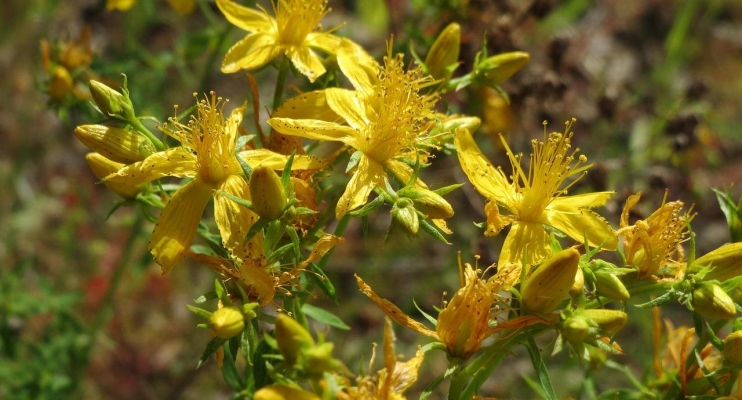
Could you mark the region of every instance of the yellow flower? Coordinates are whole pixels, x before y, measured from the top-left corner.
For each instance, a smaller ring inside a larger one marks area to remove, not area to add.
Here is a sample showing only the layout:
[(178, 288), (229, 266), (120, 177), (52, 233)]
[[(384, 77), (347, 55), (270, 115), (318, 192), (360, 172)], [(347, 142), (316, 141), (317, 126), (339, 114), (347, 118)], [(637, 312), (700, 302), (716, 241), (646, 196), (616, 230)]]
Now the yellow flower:
[(641, 277), (647, 277), (655, 275), (660, 268), (665, 266), (674, 271), (677, 278), (681, 278), (683, 273), (682, 252), (680, 245), (687, 236), (686, 223), (692, 219), (688, 212), (682, 214), (683, 203), (679, 201), (666, 202), (667, 192), (661, 206), (647, 218), (643, 220), (636, 221), (634, 225), (629, 225), (629, 212), (637, 204), (641, 197), (641, 193), (637, 193), (626, 200), (621, 216), (618, 234), (623, 237), (623, 247), (627, 265), (635, 266), (639, 271)]
[[(165, 274), (184, 257), (192, 241), (206, 205), (214, 196), (214, 215), (225, 247), (240, 260), (244, 260), (250, 256), (249, 246), (260, 245), (252, 241), (244, 244), (245, 236), (258, 217), (254, 213), (215, 191), (220, 191), (249, 200), (249, 188), (235, 153), (236, 141), (245, 106), (238, 108), (225, 120), (222, 109), (225, 103), (212, 92), (211, 97), (198, 102), (196, 115), (185, 125), (172, 118), (173, 126), (162, 127), (163, 132), (179, 141), (181, 146), (168, 149), (151, 155), (142, 161), (126, 166), (118, 172), (107, 177), (107, 181), (131, 185), (137, 185), (167, 176), (193, 179), (176, 191), (163, 210), (150, 239), (149, 249)], [(251, 166), (262, 164), (274, 169), (283, 169), (288, 157), (263, 149), (241, 151), (238, 155)], [(323, 164), (317, 159), (304, 156), (295, 156), (292, 167), (296, 169), (319, 169)]]
[[(377, 400), (381, 399), (394, 400), (400, 400), (405, 399), (404, 392), (417, 381), (418, 371), (424, 358), (424, 353), (419, 347), (415, 356), (406, 362), (398, 362), (394, 344), (395, 338), (390, 318), (386, 318), (384, 329), (384, 361), (385, 367), (373, 375), (364, 376), (357, 378), (357, 387), (347, 387), (347, 392), (336, 393), (339, 400)], [(370, 364), (374, 361), (373, 355)]]
[(326, 72), (320, 59), (312, 49), (318, 49), (334, 55), (340, 39), (328, 32), (314, 32), (320, 21), (329, 11), (326, 0), (278, 0), (274, 4), (275, 18), (271, 17), (265, 10), (261, 8), (262, 13), (237, 4), (230, 0), (217, 0), (216, 4), (230, 22), (240, 28), (250, 33), (229, 50), (223, 61), (221, 69), (223, 73), (231, 73), (246, 69), (256, 69), (268, 63), (282, 53), (288, 57), (299, 72), (308, 77), (312, 82)]
[[(503, 245), (498, 264), (521, 263), (527, 246), (526, 263), (531, 264), (538, 262), (550, 253), (548, 244), (549, 236), (543, 226), (551, 226), (582, 243), (586, 236), (591, 246), (602, 245), (604, 249), (613, 250), (617, 245), (616, 235), (608, 223), (600, 216), (588, 209), (604, 205), (613, 192), (601, 192), (567, 196), (567, 190), (578, 181), (593, 164), (585, 165), (587, 158), (583, 155), (577, 156), (578, 149), (571, 150), (572, 122), (567, 122), (564, 133), (551, 133), (542, 141), (532, 140), (533, 151), (528, 172), (524, 171), (521, 165), (522, 154), (514, 155), (504, 138), (500, 137), (511, 163), (513, 173), (509, 180), (501, 168), (494, 168), (481, 152), (468, 131), (464, 129), (456, 130), (455, 144), (461, 166), (475, 188), (489, 200), (485, 207), (487, 218), (486, 236), (496, 236), (505, 226), (512, 225)], [(565, 181), (574, 176), (578, 177), (564, 186)], [(501, 214), (500, 207), (504, 208), (509, 214)]]
[(423, 76), (419, 68), (404, 72), (404, 62), (401, 54), (395, 57), (391, 55), (391, 46), (383, 68), (359, 46), (347, 40), (343, 40), (338, 51), (338, 65), (354, 86), (355, 91), (337, 88), (323, 90), (328, 106), (338, 115), (344, 119), (347, 125), (315, 119), (272, 118), (266, 122), (276, 130), (283, 134), (318, 140), (339, 141), (357, 150), (351, 163), (354, 174), (339, 201), (336, 210), (336, 218), (340, 218), (350, 211), (365, 204), (371, 191), (377, 186), (383, 186), (387, 176), (385, 169), (389, 170), (403, 182), (409, 182), (413, 172), (408, 162), (414, 164), (419, 155), (422, 162), (427, 158), (427, 151), (421, 147), (427, 132), (423, 127), (437, 98), (419, 95), (419, 89), (431, 83), (431, 79)]
[(122, 11), (127, 11), (136, 4), (137, 0), (107, 0), (106, 5), (106, 10), (111, 11), (115, 9)]
[(193, 12), (196, 5), (196, 0), (168, 0), (169, 5), (177, 12), (182, 15), (187, 15)]

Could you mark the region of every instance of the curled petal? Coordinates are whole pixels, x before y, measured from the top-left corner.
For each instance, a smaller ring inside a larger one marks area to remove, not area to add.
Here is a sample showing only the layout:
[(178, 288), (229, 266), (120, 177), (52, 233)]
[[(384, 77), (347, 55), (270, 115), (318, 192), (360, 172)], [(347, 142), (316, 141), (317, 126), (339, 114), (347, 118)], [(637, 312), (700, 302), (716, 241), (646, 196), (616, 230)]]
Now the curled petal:
[(142, 161), (129, 165), (106, 177), (103, 181), (109, 181), (124, 185), (137, 186), (166, 176), (181, 177), (195, 177), (196, 173), (196, 159), (194, 155), (182, 147), (177, 147), (153, 154)]
[(515, 196), (514, 188), (501, 171), (493, 167), (492, 165), (481, 152), (468, 130), (460, 128), (456, 130), (454, 140), (460, 164), (465, 173), (476, 190), (489, 199), (504, 205), (509, 205)]
[(380, 68), (379, 64), (360, 46), (349, 40), (342, 39), (337, 54), (337, 58), (338, 64), (344, 75), (348, 78), (355, 89), (367, 95), (373, 94), (376, 85), (379, 83), (378, 73)]
[(313, 51), (306, 47), (294, 47), (289, 48), (286, 53), (289, 58), (300, 73), (308, 77), (310, 82), (314, 82), (318, 77), (324, 74), (326, 70), (320, 59)]
[(273, 30), (275, 25), (275, 21), (265, 13), (262, 13), (250, 8), (242, 6), (230, 0), (217, 0), (216, 3), (229, 22), (246, 31), (253, 32), (261, 32)]
[(271, 36), (260, 33), (253, 33), (236, 43), (233, 47), (229, 49), (222, 63), (221, 71), (225, 73), (232, 73), (237, 72), (243, 69), (253, 69), (261, 67), (278, 56), (281, 52), (281, 48), (275, 43), (275, 39)]
[(305, 40), (305, 44), (310, 47), (319, 49), (327, 53), (332, 54), (336, 54), (340, 45), (340, 38), (334, 35), (323, 32), (312, 32), (307, 35)]
[(358, 165), (354, 174), (348, 184), (345, 191), (338, 201), (336, 208), (336, 218), (340, 219), (348, 212), (363, 205), (367, 202), (368, 197), (375, 187), (383, 184), (384, 177), (386, 176), (382, 166), (368, 157), (362, 156), (359, 161)]

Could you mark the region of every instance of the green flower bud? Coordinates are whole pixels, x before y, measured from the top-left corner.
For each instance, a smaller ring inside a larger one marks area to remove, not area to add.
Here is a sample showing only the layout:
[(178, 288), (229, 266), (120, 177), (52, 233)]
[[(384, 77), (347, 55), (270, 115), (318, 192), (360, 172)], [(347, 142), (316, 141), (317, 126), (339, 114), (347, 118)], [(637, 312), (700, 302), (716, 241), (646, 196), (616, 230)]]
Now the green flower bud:
[(435, 219), (443, 219), (452, 217), (454, 215), (454, 211), (452, 207), (443, 197), (428, 189), (412, 187), (406, 187), (397, 192), (400, 197), (410, 199), (414, 204), (414, 208), (430, 218)]
[(295, 365), (303, 349), (314, 346), (314, 340), (308, 331), (294, 319), (284, 314), (280, 314), (276, 319), (275, 326), (275, 337), (280, 351), (287, 365), (291, 366)]
[(73, 79), (66, 68), (62, 66), (55, 66), (52, 72), (49, 83), (48, 92), (51, 98), (56, 101), (61, 101), (72, 91), (74, 83)]
[(522, 306), (530, 312), (540, 314), (551, 313), (567, 296), (570, 289), (574, 283), (579, 263), (580, 254), (575, 248), (568, 248), (549, 257), (529, 276), (521, 288)]
[(491, 85), (498, 85), (505, 81), (521, 69), (529, 61), (530, 57), (528, 53), (522, 52), (509, 52), (492, 56), (485, 59), (476, 64), (474, 69), (477, 74), (483, 77), (486, 82)]
[(703, 280), (717, 280), (721, 282), (742, 275), (742, 242), (738, 242), (724, 245), (701, 257), (696, 259), (689, 267), (689, 273), (697, 273), (704, 267), (710, 267), (708, 273), (704, 276)]
[(392, 207), (391, 214), (394, 221), (409, 233), (413, 235), (416, 235), (419, 229), (419, 221), (417, 213), (412, 200), (405, 198), (399, 198)]
[(129, 164), (143, 160), (156, 151), (153, 144), (145, 137), (125, 129), (95, 124), (97, 125), (82, 125), (77, 127), (74, 132), (77, 138), (85, 145), (92, 150), (97, 152), (111, 160), (120, 163)]
[[(112, 161), (105, 157), (97, 153), (88, 153), (85, 158), (94, 175), (99, 179), (102, 180), (109, 175), (118, 171), (126, 165)], [(133, 199), (149, 184), (145, 183), (134, 186), (114, 182), (105, 180), (103, 184), (118, 195), (126, 199)]]
[(304, 354), (306, 362), (305, 368), (310, 377), (321, 378), (325, 372), (331, 372), (336, 370), (339, 362), (332, 357), (333, 343), (323, 343), (318, 345), (311, 347), (305, 349)]
[(723, 355), (725, 360), (732, 365), (739, 368), (742, 367), (742, 331), (735, 331), (730, 334), (725, 338), (724, 343)]
[(584, 316), (576, 315), (568, 318), (561, 323), (559, 327), (559, 330), (564, 338), (568, 342), (576, 344), (581, 342), (588, 336), (590, 325)]
[(111, 118), (115, 118), (126, 121), (130, 121), (136, 118), (134, 111), (133, 105), (125, 88), (124, 95), (102, 83), (91, 79), (89, 83), (90, 92), (96, 104), (102, 113)]
[(612, 334), (616, 333), (624, 326), (627, 321), (627, 313), (618, 310), (600, 309), (587, 309), (579, 312), (580, 316), (588, 318), (593, 323), (600, 329), (605, 332)]
[(270, 385), (262, 388), (256, 392), (253, 398), (255, 400), (321, 400), (321, 398), (315, 394), (301, 389), (282, 385)]
[(630, 294), (621, 280), (615, 275), (607, 272), (597, 271), (595, 273), (596, 283), (595, 281), (597, 293), (602, 296), (621, 301), (629, 300)]
[(233, 306), (220, 308), (213, 313), (210, 318), (209, 321), (212, 331), (217, 337), (224, 339), (229, 339), (239, 334), (243, 331), (245, 326), (244, 321), (244, 316), (239, 308)]
[(250, 180), (250, 192), (252, 204), (252, 210), (261, 217), (271, 220), (275, 220), (280, 218), (287, 203), (286, 195), (281, 181), (277, 174), (271, 169), (266, 166), (261, 165), (253, 170)]
[(425, 64), (428, 69), (429, 74), (436, 79), (450, 80), (454, 70), (458, 65), (458, 60), (460, 48), (461, 32), (461, 28), (459, 24), (455, 23), (451, 23), (442, 31), (432, 46), (425, 59)]
[(722, 288), (716, 284), (702, 283), (699, 287), (692, 292), (691, 305), (694, 311), (703, 317), (713, 319), (723, 319), (727, 320), (735, 318), (736, 313), (736, 308), (734, 303), (730, 296), (724, 292)]

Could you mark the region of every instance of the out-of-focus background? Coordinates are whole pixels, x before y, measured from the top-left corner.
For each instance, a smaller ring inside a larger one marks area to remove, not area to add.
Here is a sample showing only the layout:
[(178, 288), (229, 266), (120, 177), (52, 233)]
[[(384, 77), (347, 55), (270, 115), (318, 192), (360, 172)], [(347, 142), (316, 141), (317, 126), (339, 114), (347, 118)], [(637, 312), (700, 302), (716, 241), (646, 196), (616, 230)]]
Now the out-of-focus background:
[[(164, 277), (146, 251), (146, 236), (129, 237), (137, 209), (123, 208), (108, 216), (118, 199), (97, 182), (85, 163), (86, 148), (72, 135), (75, 125), (100, 121), (87, 102), (87, 79), (96, 78), (118, 88), (125, 72), (138, 114), (165, 120), (179, 103), (184, 110), (193, 100), (192, 93), (213, 90), (236, 105), (250, 98), (245, 74), (223, 75), (218, 68), (227, 49), (245, 34), (228, 23), (211, 1), (199, 0), (191, 14), (178, 14), (166, 1), (141, 0), (127, 12), (105, 10), (105, 0), (5, 0), (0, 10), (0, 201), (0, 398), (196, 399), (229, 397), (230, 392), (212, 361), (196, 371), (196, 362), (209, 337), (185, 306), (212, 287), (215, 276), (209, 270), (185, 262)], [(409, 53), (410, 46), (423, 57), (441, 29), (453, 21), (462, 25), (461, 73), (471, 70), (475, 54), (485, 46), (489, 54), (519, 50), (532, 56), (525, 68), (502, 85), (510, 104), (494, 89), (471, 87), (445, 96), (450, 109), (484, 119), (476, 139), (493, 162), (509, 167), (496, 134), (502, 132), (516, 152), (529, 152), (530, 139), (543, 137), (542, 121), (549, 121), (548, 130), (562, 131), (564, 121), (576, 116), (574, 143), (597, 165), (582, 181), (582, 188), (617, 191), (612, 201), (602, 210), (615, 228), (625, 197), (640, 190), (645, 196), (632, 219), (647, 215), (660, 204), (667, 189), (669, 200), (680, 199), (700, 214), (693, 223), (700, 255), (731, 240), (712, 188), (729, 188), (737, 200), (742, 190), (742, 3), (730, 0), (568, 1), (383, 0), (329, 1), (333, 10), (323, 21), (324, 30), (343, 24), (337, 33), (352, 38), (380, 58), (392, 33), (397, 50)], [(317, 301), (354, 327), (350, 332), (330, 332), (337, 354), (354, 371), (371, 356), (371, 341), (382, 342), (383, 313), (358, 291), (352, 274), (358, 273), (384, 297), (416, 316), (413, 301), (429, 312), (457, 288), (456, 251), (481, 255), (480, 268), (496, 261), (501, 238), (488, 239), (470, 222), (483, 220), (483, 198), (468, 184), (448, 197), (458, 213), (450, 223), (455, 232), (448, 247), (425, 236), (411, 241), (400, 235), (384, 246), (383, 237), (389, 222), (387, 210), (378, 211), (366, 240), (356, 220), (346, 232), (346, 243), (336, 251), (327, 268), (339, 291), (342, 307), (317, 294)], [(522, 377), (533, 373), (523, 350), (517, 360), (498, 369), (481, 394), (512, 398), (533, 397)], [(640, 320), (618, 338), (626, 354), (621, 360), (641, 376), (650, 365), (651, 320)], [(582, 372), (575, 359), (564, 352), (549, 360), (559, 395), (578, 394)], [(466, 180), (454, 156), (440, 154), (424, 177), (433, 188)], [(413, 396), (446, 367), (443, 355), (426, 359), (420, 383), (411, 389)], [(398, 352), (410, 357), (423, 339), (398, 327)], [(254, 73), (263, 94), (263, 107), (270, 104), (274, 74), (268, 69)], [(128, 265), (112, 298), (105, 295), (113, 273), (121, 263)], [(607, 372), (604, 390), (627, 381)], [(93, 344), (90, 332), (103, 332)]]

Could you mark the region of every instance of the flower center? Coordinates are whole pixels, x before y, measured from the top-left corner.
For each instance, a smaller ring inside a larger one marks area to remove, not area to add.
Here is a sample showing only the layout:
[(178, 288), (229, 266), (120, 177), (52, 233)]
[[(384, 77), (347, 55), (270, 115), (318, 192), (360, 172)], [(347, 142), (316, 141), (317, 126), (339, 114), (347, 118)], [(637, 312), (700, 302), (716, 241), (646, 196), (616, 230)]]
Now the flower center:
[(309, 33), (310, 33), (318, 26), (321, 19), (331, 10), (327, 8), (327, 0), (278, 0), (278, 3), (274, 7), (279, 37), (279, 42), (284, 45), (293, 45), (297, 46), (301, 45)]

